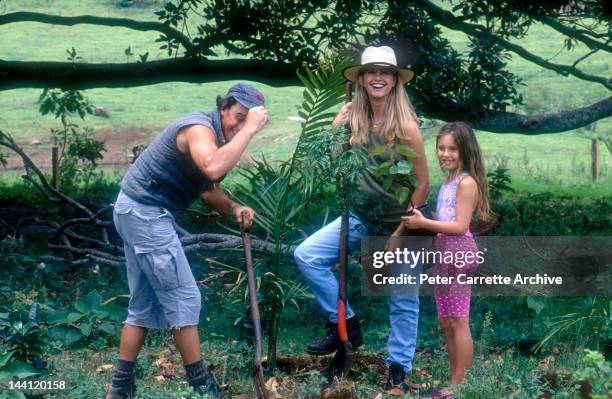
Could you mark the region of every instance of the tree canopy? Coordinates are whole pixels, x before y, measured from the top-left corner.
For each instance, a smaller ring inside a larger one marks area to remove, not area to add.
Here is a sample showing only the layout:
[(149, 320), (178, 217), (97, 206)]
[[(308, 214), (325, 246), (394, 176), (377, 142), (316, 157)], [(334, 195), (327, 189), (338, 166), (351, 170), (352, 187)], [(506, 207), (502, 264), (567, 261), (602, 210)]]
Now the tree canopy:
[[(170, 81), (207, 82), (234, 79), (247, 79), (278, 86), (297, 84), (296, 69), (315, 65), (322, 58), (338, 52), (358, 53), (364, 44), (390, 43), (400, 56), (400, 64), (409, 65), (417, 71), (417, 79), (407, 87), (420, 115), (443, 120), (468, 120), (478, 129), (503, 133), (544, 134), (576, 129), (612, 115), (612, 95), (586, 106), (547, 114), (529, 115), (512, 112), (524, 100), (519, 92), (520, 78), (507, 69), (510, 56), (518, 56), (540, 68), (552, 71), (612, 90), (612, 79), (580, 67), (580, 63), (590, 57), (608, 57), (612, 49), (610, 7), (606, 1), (543, 1), (535, 3), (518, 1), (468, 0), (432, 1), (322, 0), (235, 0), (225, 1), (173, 0), (157, 12), (158, 22), (86, 15), (65, 16), (28, 12), (14, 12), (0, 15), (0, 25), (29, 21), (59, 25), (87, 24), (159, 32), (159, 41), (168, 54), (168, 59), (147, 60), (146, 56), (132, 62), (118, 63), (45, 62), (0, 60), (0, 90), (27, 87), (59, 87), (77, 89), (100, 87), (130, 87)], [(536, 23), (563, 35), (565, 52), (585, 45), (590, 51), (577, 57), (572, 64), (555, 63), (520, 45), (520, 41)], [(443, 36), (442, 27), (465, 34), (469, 40), (468, 51), (459, 51)], [(197, 15), (203, 19), (196, 32), (189, 32), (187, 21)], [(218, 54), (230, 57), (219, 60)]]

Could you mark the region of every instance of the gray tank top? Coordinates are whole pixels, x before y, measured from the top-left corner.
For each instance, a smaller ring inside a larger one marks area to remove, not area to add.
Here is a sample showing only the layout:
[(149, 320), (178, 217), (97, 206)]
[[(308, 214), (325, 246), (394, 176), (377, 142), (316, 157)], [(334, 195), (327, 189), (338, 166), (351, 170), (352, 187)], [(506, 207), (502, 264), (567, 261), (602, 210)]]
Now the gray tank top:
[(199, 169), (188, 154), (183, 154), (177, 149), (176, 139), (180, 130), (186, 127), (194, 125), (202, 125), (208, 127), (214, 132), (217, 146), (225, 145), (225, 138), (222, 130), (219, 112), (216, 108), (208, 111), (192, 113), (176, 120), (158, 136), (138, 158), (135, 163), (131, 166), (121, 182), (121, 188), (123, 192), (137, 202), (147, 205), (161, 206), (173, 212), (187, 208), (201, 193), (209, 189), (213, 184)]

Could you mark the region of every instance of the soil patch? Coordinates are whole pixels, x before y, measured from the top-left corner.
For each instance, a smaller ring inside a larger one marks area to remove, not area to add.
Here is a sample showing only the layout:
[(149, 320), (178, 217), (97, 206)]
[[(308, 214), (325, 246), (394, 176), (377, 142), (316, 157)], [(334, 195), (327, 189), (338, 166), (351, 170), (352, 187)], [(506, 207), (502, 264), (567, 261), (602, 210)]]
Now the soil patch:
[[(106, 152), (103, 152), (104, 158), (98, 163), (101, 165), (128, 165), (130, 160), (131, 151), (133, 147), (139, 144), (146, 145), (150, 144), (155, 137), (162, 131), (163, 127), (129, 127), (120, 129), (98, 129), (94, 134), (95, 138), (105, 143)], [(48, 137), (40, 140), (40, 144), (34, 144), (31, 142), (24, 143), (22, 142), (18, 143), (24, 150), (27, 155), (33, 160), (36, 165), (42, 168), (49, 168), (51, 165), (51, 150), (52, 144), (50, 138)], [(23, 168), (23, 162), (19, 156), (11, 152), (4, 150), (4, 152), (7, 156), (7, 167), (4, 169), (15, 170)]]

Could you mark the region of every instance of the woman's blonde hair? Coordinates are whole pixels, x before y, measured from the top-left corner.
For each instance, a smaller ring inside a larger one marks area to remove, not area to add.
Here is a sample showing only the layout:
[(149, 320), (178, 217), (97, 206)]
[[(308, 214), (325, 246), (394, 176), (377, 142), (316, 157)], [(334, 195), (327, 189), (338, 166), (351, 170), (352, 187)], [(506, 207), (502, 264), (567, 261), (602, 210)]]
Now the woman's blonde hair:
[[(418, 118), (402, 84), (396, 73), (395, 78), (396, 82), (388, 97), (385, 107), (386, 111), (382, 128), (375, 134), (378, 139), (389, 144), (395, 141), (396, 138), (409, 139), (410, 122), (418, 123)], [(360, 84), (358, 79), (355, 83), (355, 94), (349, 118), (352, 134), (350, 141), (351, 145), (367, 145), (369, 142), (369, 134), (372, 115), (372, 111), (366, 89)], [(359, 76), (363, 76), (363, 69), (359, 72)]]

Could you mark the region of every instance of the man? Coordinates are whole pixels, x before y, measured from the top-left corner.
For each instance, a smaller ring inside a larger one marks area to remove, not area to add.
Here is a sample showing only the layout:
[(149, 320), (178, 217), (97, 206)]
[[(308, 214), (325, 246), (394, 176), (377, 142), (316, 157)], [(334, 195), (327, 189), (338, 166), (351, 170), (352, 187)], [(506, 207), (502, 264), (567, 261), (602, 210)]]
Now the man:
[(217, 109), (204, 112), (194, 112), (175, 121), (144, 151), (124, 176), (114, 210), (115, 225), (124, 242), (128, 281), (131, 297), (128, 307), (128, 315), (121, 334), (119, 355), (107, 399), (131, 398), (134, 394), (134, 374), (136, 359), (149, 328), (170, 328), (184, 363), (189, 384), (201, 395), (207, 394), (213, 398), (220, 398), (219, 390), (203, 363), (198, 332), (198, 324), (201, 305), (201, 296), (174, 227), (173, 213), (186, 208), (199, 196), (214, 210), (234, 216), (238, 223), (242, 223), (241, 213), (246, 210), (248, 217), (244, 220), (247, 228), (252, 224), (254, 213), (251, 208), (234, 203), (221, 189), (216, 182), (235, 166), (251, 140), (267, 121), (263, 95), (251, 85), (240, 83), (230, 88), (226, 96), (217, 98)]

